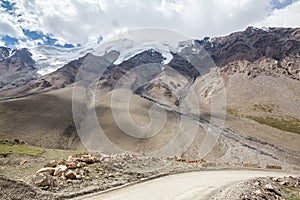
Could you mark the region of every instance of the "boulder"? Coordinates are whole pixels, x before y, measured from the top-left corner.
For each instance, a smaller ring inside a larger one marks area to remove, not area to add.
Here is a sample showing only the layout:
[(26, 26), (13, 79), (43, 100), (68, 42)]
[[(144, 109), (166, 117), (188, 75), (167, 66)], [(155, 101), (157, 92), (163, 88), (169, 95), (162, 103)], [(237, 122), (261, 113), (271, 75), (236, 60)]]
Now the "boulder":
[(86, 163), (82, 162), (78, 162), (77, 164), (77, 168), (81, 168), (86, 166)]
[(279, 183), (281, 184), (279, 185), (285, 186), (289, 185), (289, 182), (287, 181), (283, 181)]
[(92, 164), (98, 161), (99, 160), (95, 157), (84, 157), (80, 159), (81, 161), (87, 163), (88, 164)]
[(274, 193), (279, 196), (281, 196), (280, 192), (276, 189), (278, 188), (276, 188), (271, 184), (266, 184), (264, 188), (265, 189), (270, 192)]
[(32, 182), (36, 185), (42, 187), (48, 186), (52, 186), (52, 187), (57, 185), (56, 180), (55, 178), (47, 174), (36, 174), (35, 177), (32, 178)]
[(88, 164), (92, 164), (98, 161), (98, 158), (94, 156), (90, 155), (92, 154), (88, 154), (86, 155), (82, 155), (80, 159), (80, 161), (84, 162)]
[(108, 163), (109, 163), (111, 159), (109, 158), (111, 157), (102, 157), (101, 160), (101, 162)]
[(65, 177), (68, 179), (76, 179), (76, 173), (75, 172), (71, 170), (67, 170), (65, 174)]
[(67, 160), (66, 165), (69, 169), (76, 169), (77, 167), (77, 163), (79, 162), (75, 161), (68, 161)]
[(54, 171), (55, 173), (55, 168), (51, 167), (45, 167), (40, 169), (35, 173), (37, 174), (42, 173), (46, 174), (53, 175)]
[(254, 195), (259, 196), (262, 194), (261, 190), (257, 189), (259, 190), (255, 190), (254, 193), (253, 191)]
[(274, 190), (274, 187), (270, 184), (266, 184), (264, 188), (264, 189), (269, 190)]
[(58, 165), (55, 169), (54, 174), (52, 175), (56, 176), (60, 176), (62, 173), (66, 172), (66, 169), (67, 171), (68, 167), (64, 165)]
[(50, 161), (47, 165), (46, 163), (45, 167), (56, 167), (58, 165), (58, 161), (54, 160)]
[(66, 165), (66, 161), (67, 162), (64, 158), (62, 161), (58, 162), (58, 165)]
[(76, 157), (72, 156), (69, 156), (67, 161), (79, 161), (80, 159)]

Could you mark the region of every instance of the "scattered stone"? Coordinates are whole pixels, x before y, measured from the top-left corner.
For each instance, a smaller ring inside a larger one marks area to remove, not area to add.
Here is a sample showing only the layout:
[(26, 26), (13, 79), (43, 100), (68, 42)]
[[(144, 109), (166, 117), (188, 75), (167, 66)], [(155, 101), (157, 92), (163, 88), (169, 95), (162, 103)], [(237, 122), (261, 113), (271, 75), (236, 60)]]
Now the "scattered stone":
[(121, 164), (116, 162), (117, 163), (113, 163), (113, 167), (118, 168), (122, 168), (122, 165)]
[(270, 184), (268, 184), (264, 186), (264, 189), (272, 191), (273, 190), (274, 190), (273, 186)]
[(116, 172), (115, 175), (116, 176), (121, 176), (121, 173), (120, 172)]
[(20, 160), (19, 164), (20, 166), (24, 165), (27, 161), (28, 160)]
[(260, 186), (260, 181), (257, 181), (253, 184), (256, 186)]
[(76, 174), (76, 177), (74, 178), (78, 179), (82, 179), (82, 175), (80, 174)]
[(256, 196), (260, 196), (262, 194), (261, 190), (257, 189), (259, 190), (256, 190), (253, 192)]
[(271, 179), (274, 181), (277, 182), (279, 181), (279, 178), (275, 177)]
[(165, 158), (170, 161), (177, 159), (178, 158), (170, 157)]
[(278, 192), (276, 188), (271, 185), (273, 184), (269, 184), (265, 185), (264, 189), (265, 189), (271, 192), (277, 194), (275, 195), (281, 196), (280, 192), (279, 191)]
[(287, 181), (283, 181), (279, 183), (281, 184), (279, 185), (286, 186), (290, 183)]
[(111, 162), (110, 161), (110, 157), (105, 157), (100, 160), (105, 163)]
[(18, 145), (22, 144), (20, 145), (27, 144), (25, 142), (17, 138), (13, 140), (13, 144), (16, 145), (17, 145), (20, 144)]

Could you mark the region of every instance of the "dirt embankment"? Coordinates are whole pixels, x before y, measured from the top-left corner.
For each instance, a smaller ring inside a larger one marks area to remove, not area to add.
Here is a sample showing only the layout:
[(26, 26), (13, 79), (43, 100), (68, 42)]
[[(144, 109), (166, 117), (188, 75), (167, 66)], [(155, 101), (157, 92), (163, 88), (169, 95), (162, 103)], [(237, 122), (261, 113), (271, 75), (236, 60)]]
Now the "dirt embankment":
[(22, 200), (26, 199), (29, 200), (33, 199), (46, 200), (51, 200), (53, 199), (53, 195), (42, 191), (39, 189), (20, 181), (15, 180), (7, 178), (7, 177), (0, 175), (0, 189), (1, 187), (0, 194), (0, 199), (13, 200)]

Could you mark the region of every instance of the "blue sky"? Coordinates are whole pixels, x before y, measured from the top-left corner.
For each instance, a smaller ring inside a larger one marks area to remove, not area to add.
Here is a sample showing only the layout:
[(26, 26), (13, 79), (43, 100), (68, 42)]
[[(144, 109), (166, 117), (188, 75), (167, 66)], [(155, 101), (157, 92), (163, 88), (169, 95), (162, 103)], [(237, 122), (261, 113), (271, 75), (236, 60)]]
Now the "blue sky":
[(11, 3), (10, 1), (6, 0), (1, 0), (1, 7), (5, 8), (7, 12), (8, 11), (12, 11), (16, 8), (14, 8), (15, 3)]
[(281, 1), (277, 0), (273, 0), (273, 8), (276, 9), (282, 9), (291, 4), (295, 1), (291, 0)]
[[(25, 42), (28, 40), (35, 41), (39, 41), (35, 44), (40, 45), (49, 45), (61, 47), (70, 48), (75, 46), (79, 46), (79, 44), (75, 45), (66, 43), (62, 45), (57, 43), (58, 40), (56, 39), (52, 36), (48, 34), (46, 34), (40, 31), (33, 31), (26, 29), (21, 28), (24, 35), (24, 37), (22, 38), (17, 38), (13, 37), (8, 34), (3, 34), (0, 38), (4, 45), (10, 47), (14, 47), (18, 45), (21, 40), (21, 42)], [(8, 0), (1, 0), (1, 5), (2, 11), (7, 13), (12, 16), (16, 15), (15, 10), (16, 10), (15, 3)]]
[(26, 0), (0, 0), (0, 45), (15, 47), (24, 47), (40, 45), (50, 45), (68, 48), (82, 45), (93, 42), (98, 43), (114, 35), (131, 29), (145, 27), (157, 27), (171, 29), (182, 33), (193, 38), (202, 38), (205, 36), (217, 36), (244, 29), (248, 26), (279, 26), (300, 27), (300, 2), (296, 0), (215, 0), (208, 1), (204, 0), (129, 0), (56, 0), (46, 1), (38, 0), (34, 1)]
[(23, 34), (24, 32), (25, 37), (20, 39), (15, 38), (8, 35), (2, 36), (2, 38), (1, 39), (5, 46), (12, 47), (14, 47), (18, 45), (21, 40), (21, 42), (25, 42), (28, 40), (35, 41), (39, 41), (35, 44), (38, 45), (49, 45), (54, 46), (67, 48), (71, 48), (76, 46), (80, 46), (80, 44), (75, 45), (66, 43), (62, 45), (56, 43), (58, 40), (52, 37), (47, 34), (42, 33), (42, 32), (26, 30), (27, 29), (23, 29)]

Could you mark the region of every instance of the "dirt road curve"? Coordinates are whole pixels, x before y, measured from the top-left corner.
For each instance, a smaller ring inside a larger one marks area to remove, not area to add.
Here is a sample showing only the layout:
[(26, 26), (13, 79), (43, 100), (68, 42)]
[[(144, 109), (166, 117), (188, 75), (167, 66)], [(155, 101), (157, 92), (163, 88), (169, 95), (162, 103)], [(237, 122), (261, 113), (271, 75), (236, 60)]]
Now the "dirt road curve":
[(168, 200), (199, 199), (208, 199), (215, 191), (219, 190), (228, 185), (245, 180), (250, 178), (271, 176), (278, 177), (293, 175), (285, 172), (264, 171), (252, 170), (224, 170), (220, 171), (206, 171), (194, 172), (172, 175), (152, 180), (106, 193), (102, 194), (95, 194), (79, 198), (77, 199), (102, 200), (134, 200), (138, 199), (149, 200), (154, 200), (159, 199)]

